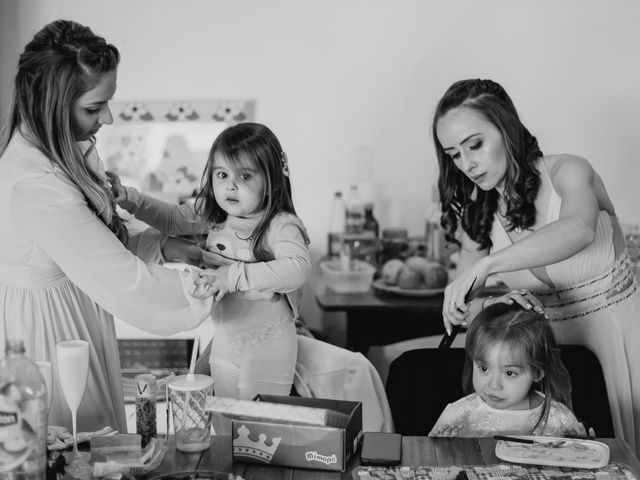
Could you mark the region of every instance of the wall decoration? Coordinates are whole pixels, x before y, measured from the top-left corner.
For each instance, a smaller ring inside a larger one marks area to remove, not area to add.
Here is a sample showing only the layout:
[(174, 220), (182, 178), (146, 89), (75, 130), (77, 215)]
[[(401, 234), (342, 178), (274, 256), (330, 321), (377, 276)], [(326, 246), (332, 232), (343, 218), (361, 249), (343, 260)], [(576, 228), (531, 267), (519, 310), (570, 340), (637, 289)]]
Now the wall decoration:
[(135, 187), (143, 192), (172, 202), (183, 201), (191, 197), (199, 190), (201, 177), (211, 145), (219, 133), (228, 126), (243, 121), (253, 121), (255, 102), (244, 100), (202, 101), (155, 101), (111, 102), (110, 106), (114, 120), (112, 125), (101, 129), (96, 137), (98, 150), (107, 169), (114, 171), (121, 177), (123, 184)]

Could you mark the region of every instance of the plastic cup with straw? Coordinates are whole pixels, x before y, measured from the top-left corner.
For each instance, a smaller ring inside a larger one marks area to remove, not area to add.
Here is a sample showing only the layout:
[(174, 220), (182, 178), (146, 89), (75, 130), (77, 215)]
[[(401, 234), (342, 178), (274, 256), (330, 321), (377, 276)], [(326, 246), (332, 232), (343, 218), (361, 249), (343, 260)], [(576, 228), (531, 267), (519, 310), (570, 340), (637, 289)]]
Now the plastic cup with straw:
[(206, 375), (195, 374), (195, 367), (199, 345), (199, 337), (195, 336), (189, 371), (186, 375), (177, 376), (167, 384), (173, 416), (174, 432), (177, 450), (188, 452), (195, 452), (207, 449), (210, 444), (211, 418), (205, 410), (206, 397), (212, 394), (213, 386), (213, 379)]

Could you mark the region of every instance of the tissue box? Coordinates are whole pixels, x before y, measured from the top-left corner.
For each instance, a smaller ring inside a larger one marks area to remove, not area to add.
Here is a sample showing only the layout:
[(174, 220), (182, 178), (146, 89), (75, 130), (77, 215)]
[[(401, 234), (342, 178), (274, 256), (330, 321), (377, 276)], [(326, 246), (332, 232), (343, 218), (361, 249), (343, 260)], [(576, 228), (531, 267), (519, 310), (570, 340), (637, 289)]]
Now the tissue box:
[(319, 409), (327, 412), (325, 425), (296, 420), (287, 415), (288, 419), (284, 421), (273, 416), (259, 418), (252, 414), (245, 417), (235, 414), (231, 416), (231, 436), (233, 461), (239, 461), (279, 465), (304, 468), (340, 471), (345, 470), (351, 458), (357, 450), (362, 436), (362, 402), (266, 395), (258, 395), (255, 402)]

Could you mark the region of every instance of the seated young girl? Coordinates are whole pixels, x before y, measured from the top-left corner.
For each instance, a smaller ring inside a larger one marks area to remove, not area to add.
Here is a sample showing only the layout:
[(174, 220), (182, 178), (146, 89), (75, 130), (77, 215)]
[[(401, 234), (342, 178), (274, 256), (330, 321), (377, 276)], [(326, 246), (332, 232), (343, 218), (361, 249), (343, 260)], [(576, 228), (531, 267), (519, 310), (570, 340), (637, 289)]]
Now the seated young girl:
[(465, 392), (474, 392), (446, 406), (428, 436), (437, 436), (485, 437), (497, 434), (514, 435), (578, 436), (587, 437), (584, 427), (566, 405), (571, 405), (570, 395), (571, 385), (569, 375), (560, 358), (560, 352), (547, 320), (540, 314), (522, 309), (519, 305), (509, 305), (501, 303), (490, 306), (479, 313), (469, 327), (465, 343), (466, 359), (463, 375), (463, 387)]

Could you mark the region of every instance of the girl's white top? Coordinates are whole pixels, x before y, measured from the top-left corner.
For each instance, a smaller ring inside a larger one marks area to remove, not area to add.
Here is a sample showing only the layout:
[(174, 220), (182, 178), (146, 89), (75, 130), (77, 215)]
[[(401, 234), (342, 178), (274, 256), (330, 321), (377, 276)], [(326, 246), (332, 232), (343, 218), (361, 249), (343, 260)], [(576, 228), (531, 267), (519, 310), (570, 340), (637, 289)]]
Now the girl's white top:
[[(507, 435), (540, 435), (561, 437), (566, 435), (587, 437), (583, 425), (579, 422), (569, 408), (563, 404), (552, 399), (547, 421), (534, 429), (543, 408), (542, 401), (536, 408), (521, 410), (514, 410), (496, 409), (487, 404), (477, 393), (473, 393), (453, 403), (447, 405), (429, 434), (431, 436), (436, 436), (436, 432), (446, 425), (459, 428), (458, 437), (486, 437), (498, 434)], [(540, 397), (545, 398), (541, 393), (536, 392)]]

